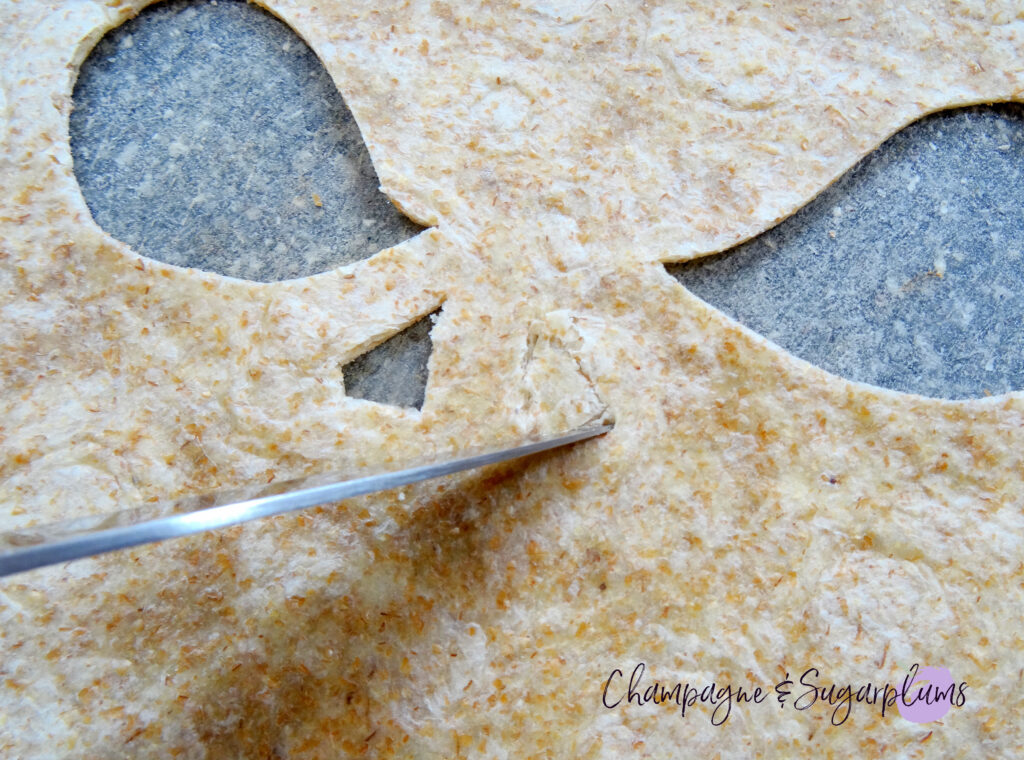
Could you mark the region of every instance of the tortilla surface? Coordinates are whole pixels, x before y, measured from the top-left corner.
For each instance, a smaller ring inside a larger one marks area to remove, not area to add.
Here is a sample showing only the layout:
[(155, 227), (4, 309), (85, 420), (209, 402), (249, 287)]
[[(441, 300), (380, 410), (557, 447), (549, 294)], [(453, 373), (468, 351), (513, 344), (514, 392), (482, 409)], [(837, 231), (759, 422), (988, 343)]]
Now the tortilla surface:
[[(306, 279), (260, 285), (143, 260), (92, 222), (74, 178), (66, 128), (75, 69), (99, 37), (146, 3), (4, 2), (0, 83), (0, 221), (2, 529), (220, 487), (487, 445), (613, 416), (617, 428), (602, 439), (522, 463), (10, 578), (0, 583), (0, 750), (12, 756), (558, 757), (692, 756), (1013, 757), (1022, 753), (1024, 405), (1020, 394), (951, 403), (853, 384), (799, 361), (690, 296), (660, 265), (723, 249), (792, 213), (892, 132), (921, 115), (947, 106), (1022, 98), (1024, 16), (1011, 4), (768, 3), (435, 3), (412, 6), (320, 1), (267, 3), (320, 55), (360, 125), (385, 192), (429, 231), (360, 263)], [(390, 408), (345, 397), (341, 365), (441, 305), (423, 411)], [(816, 684), (900, 684), (913, 663), (947, 668), (967, 696), (938, 722), (918, 723), (860, 701), (839, 726), (833, 703), (796, 709), (800, 683), (780, 707), (775, 686), (817, 667)], [(763, 687), (767, 701), (733, 705), (725, 722), (710, 703), (652, 705), (628, 700), (628, 679), (645, 662), (643, 683)]]

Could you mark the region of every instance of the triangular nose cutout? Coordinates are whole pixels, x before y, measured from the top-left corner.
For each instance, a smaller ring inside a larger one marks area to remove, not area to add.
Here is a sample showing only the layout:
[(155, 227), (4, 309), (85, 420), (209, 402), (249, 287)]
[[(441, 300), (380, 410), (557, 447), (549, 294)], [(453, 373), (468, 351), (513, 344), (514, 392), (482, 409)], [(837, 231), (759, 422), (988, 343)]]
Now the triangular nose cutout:
[(70, 127), (75, 173), (94, 219), (110, 234), (152, 259), (251, 280), (272, 281), (311, 275), (368, 257), (417, 234), (422, 228), (401, 214), (384, 195), (357, 126), (339, 92), (315, 54), (289, 27), (268, 13), (240, 0), (222, 0), (216, 4), (174, 0), (155, 4), (103, 37), (82, 66), (75, 89)]
[(388, 405), (421, 409), (424, 401), (428, 375), (428, 365), (432, 349), (430, 332), (440, 310), (420, 319), (404, 330), (343, 366), (346, 392), (349, 396)]

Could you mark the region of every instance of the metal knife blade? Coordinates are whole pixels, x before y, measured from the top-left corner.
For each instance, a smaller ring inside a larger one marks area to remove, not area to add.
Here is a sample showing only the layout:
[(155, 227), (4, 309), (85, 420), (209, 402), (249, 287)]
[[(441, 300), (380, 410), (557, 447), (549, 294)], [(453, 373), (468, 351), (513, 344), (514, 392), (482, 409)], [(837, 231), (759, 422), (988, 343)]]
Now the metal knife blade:
[(145, 505), (114, 513), (30, 527), (0, 535), (0, 577), (80, 558), (215, 529), (402, 486), (458, 472), (514, 459), (595, 437), (612, 430), (613, 424), (581, 428), (569, 433), (508, 448), (471, 453), (452, 459), (425, 462), (396, 469), (380, 468), (373, 472), (362, 472), (356, 477), (334, 472), (248, 488), (235, 489)]

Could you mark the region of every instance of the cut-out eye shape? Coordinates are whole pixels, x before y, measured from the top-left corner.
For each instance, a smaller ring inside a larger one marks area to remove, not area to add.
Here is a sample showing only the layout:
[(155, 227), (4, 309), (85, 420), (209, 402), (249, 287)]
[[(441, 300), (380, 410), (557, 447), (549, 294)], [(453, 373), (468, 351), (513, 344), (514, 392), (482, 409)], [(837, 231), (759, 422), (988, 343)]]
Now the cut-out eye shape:
[(944, 112), (918, 121), (892, 137), (806, 207), (768, 232), (727, 252), (690, 263), (668, 266), (668, 271), (695, 294), (796, 355), (840, 376), (896, 390), (943, 398), (966, 398), (1024, 389), (1024, 123), (1024, 109), (1019, 104)]
[(155, 260), (258, 281), (274, 281), (311, 275), (370, 256), (423, 230), (400, 213), (379, 190), (379, 182), (357, 125), (327, 72), (308, 46), (286, 24), (243, 0), (223, 0), (215, 4), (175, 0), (156, 4), (106, 35), (83, 64), (75, 88), (70, 127), (75, 173), (93, 217), (110, 234)]
[(424, 401), (428, 374), (428, 365), (432, 349), (430, 332), (440, 312), (439, 310), (423, 317), (404, 330), (342, 367), (347, 396), (384, 404), (421, 409)]

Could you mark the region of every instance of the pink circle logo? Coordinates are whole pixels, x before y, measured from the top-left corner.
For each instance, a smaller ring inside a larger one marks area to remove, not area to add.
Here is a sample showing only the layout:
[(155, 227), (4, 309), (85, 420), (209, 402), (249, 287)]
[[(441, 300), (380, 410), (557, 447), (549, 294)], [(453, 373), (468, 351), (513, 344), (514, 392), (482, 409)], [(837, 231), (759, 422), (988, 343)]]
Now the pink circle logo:
[(904, 680), (903, 689), (897, 700), (898, 711), (904, 719), (917, 723), (926, 723), (941, 719), (953, 706), (955, 687), (950, 671), (946, 668), (927, 666), (919, 668), (916, 664), (910, 669), (910, 673)]

